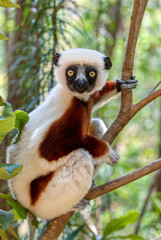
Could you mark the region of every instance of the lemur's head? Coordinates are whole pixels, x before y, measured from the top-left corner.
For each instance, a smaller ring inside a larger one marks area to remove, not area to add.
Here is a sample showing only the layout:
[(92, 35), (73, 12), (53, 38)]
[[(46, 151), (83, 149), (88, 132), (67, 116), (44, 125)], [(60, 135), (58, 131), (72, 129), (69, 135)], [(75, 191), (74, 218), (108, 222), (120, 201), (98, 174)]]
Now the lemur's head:
[(108, 71), (112, 66), (110, 58), (105, 56), (101, 53), (97, 51), (93, 50), (83, 49), (70, 49), (65, 51), (60, 54), (56, 53), (54, 57), (53, 62), (55, 65), (55, 73), (56, 81), (72, 92), (74, 96), (81, 97), (82, 95), (89, 96), (97, 90), (101, 89), (104, 85), (107, 79), (108, 75)]

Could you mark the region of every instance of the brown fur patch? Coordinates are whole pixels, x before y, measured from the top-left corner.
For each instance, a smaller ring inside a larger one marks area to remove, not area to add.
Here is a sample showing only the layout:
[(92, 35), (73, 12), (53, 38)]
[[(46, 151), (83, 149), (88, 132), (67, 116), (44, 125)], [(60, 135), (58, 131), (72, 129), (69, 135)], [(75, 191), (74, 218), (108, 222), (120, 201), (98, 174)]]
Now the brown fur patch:
[(99, 157), (107, 153), (109, 149), (106, 143), (93, 137), (89, 136), (90, 121), (91, 115), (91, 110), (93, 105), (100, 97), (109, 92), (115, 89), (115, 82), (106, 82), (105, 87), (101, 91), (97, 91), (96, 93), (92, 95), (87, 103), (81, 102), (79, 99), (75, 98), (72, 99), (71, 104), (63, 116), (54, 122), (52, 124), (49, 128), (44, 139), (40, 144), (39, 149), (40, 156), (48, 160), (49, 161), (58, 160), (59, 158), (67, 155), (74, 150), (81, 148), (88, 150), (93, 157)]
[(114, 90), (115, 88), (116, 90), (116, 86), (114, 81), (107, 81), (105, 85), (102, 90), (98, 91), (97, 91), (91, 96), (93, 100), (93, 104), (95, 104), (101, 97), (110, 92)]
[(53, 177), (54, 176), (54, 172), (50, 172), (50, 173), (44, 176), (41, 176), (33, 180), (30, 184), (30, 193), (31, 201), (31, 205), (34, 205), (38, 200), (41, 194), (45, 189), (50, 181)]

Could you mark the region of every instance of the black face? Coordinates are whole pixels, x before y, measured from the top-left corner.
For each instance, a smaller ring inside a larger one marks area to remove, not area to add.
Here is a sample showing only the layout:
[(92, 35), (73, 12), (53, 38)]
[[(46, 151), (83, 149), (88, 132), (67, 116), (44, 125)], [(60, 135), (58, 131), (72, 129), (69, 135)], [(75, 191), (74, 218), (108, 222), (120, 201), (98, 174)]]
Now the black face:
[(75, 91), (81, 94), (81, 93), (88, 92), (92, 91), (95, 85), (97, 76), (97, 71), (94, 67), (85, 65), (70, 65), (66, 70), (66, 76), (67, 84), (69, 88), (71, 91)]

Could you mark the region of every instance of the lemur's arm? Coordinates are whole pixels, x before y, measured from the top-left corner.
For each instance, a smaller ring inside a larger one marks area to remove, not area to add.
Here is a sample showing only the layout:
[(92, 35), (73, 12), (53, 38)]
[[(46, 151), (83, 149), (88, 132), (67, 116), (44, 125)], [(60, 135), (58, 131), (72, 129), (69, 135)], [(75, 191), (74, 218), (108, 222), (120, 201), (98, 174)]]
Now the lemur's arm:
[(132, 76), (131, 79), (127, 80), (126, 82), (120, 79), (116, 80), (116, 82), (112, 81), (107, 81), (105, 85), (102, 90), (98, 91), (96, 91), (93, 95), (94, 104), (92, 110), (93, 111), (94, 111), (99, 108), (106, 104), (109, 101), (114, 98), (118, 96), (121, 91), (121, 89), (128, 90), (130, 90), (136, 88), (137, 84), (137, 80), (135, 80), (135, 76)]

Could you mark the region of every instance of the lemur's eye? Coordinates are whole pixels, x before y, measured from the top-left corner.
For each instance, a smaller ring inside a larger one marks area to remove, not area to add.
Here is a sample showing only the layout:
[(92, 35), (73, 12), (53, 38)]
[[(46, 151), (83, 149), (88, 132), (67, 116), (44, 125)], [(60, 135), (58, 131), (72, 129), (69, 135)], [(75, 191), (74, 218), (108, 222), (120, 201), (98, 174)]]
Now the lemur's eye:
[(92, 72), (89, 72), (89, 76), (93, 78), (94, 76), (95, 78), (96, 73), (94, 71), (90, 71)]
[(68, 70), (67, 72), (68, 76), (72, 77), (74, 75), (74, 71), (72, 70)]

